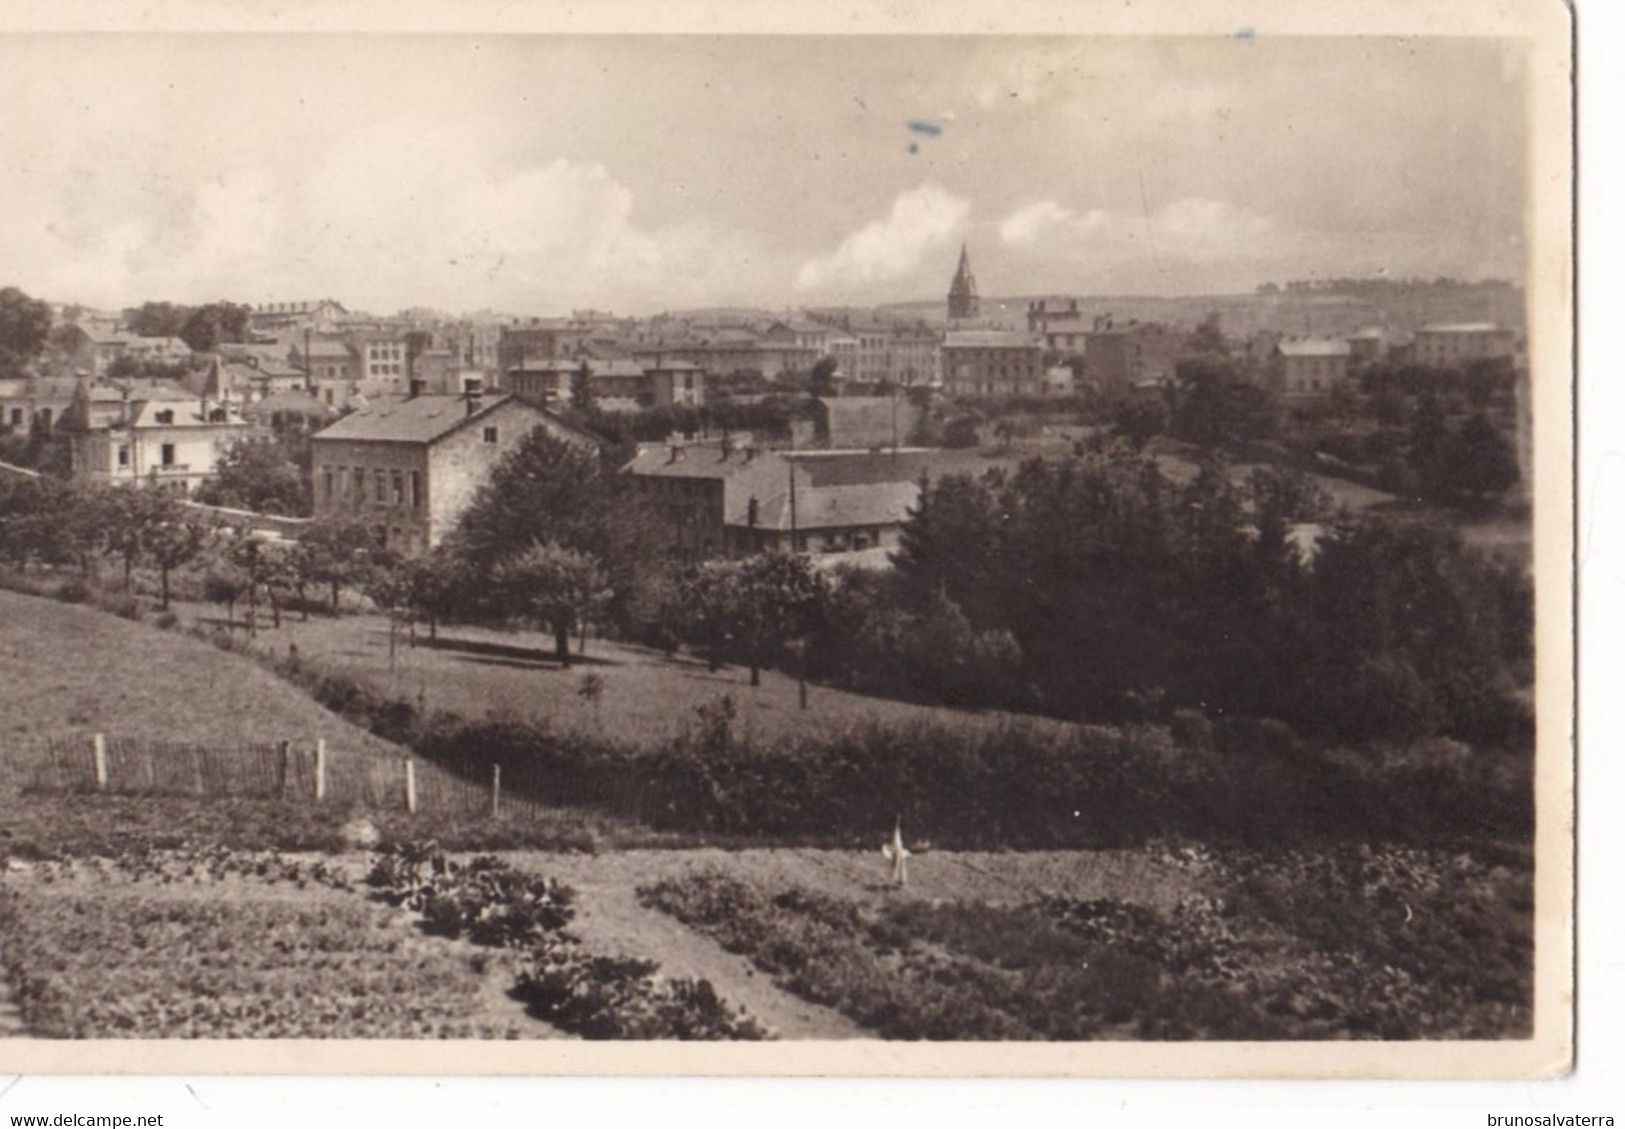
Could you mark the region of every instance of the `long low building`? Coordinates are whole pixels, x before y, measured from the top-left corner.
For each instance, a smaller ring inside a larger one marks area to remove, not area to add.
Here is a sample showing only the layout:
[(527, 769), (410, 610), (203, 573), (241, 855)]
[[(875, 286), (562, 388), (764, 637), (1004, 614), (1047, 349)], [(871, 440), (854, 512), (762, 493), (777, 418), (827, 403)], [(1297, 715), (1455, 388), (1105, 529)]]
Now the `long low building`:
[(884, 551), (897, 549), (901, 530), (918, 501), (923, 480), (953, 473), (979, 474), (999, 464), (975, 452), (928, 449), (799, 451), (761, 450), (748, 443), (702, 442), (645, 445), (625, 469), (633, 478), (637, 495), (652, 508), (668, 537), (667, 550), (672, 558), (688, 563), (778, 549), (867, 564), (885, 563)]

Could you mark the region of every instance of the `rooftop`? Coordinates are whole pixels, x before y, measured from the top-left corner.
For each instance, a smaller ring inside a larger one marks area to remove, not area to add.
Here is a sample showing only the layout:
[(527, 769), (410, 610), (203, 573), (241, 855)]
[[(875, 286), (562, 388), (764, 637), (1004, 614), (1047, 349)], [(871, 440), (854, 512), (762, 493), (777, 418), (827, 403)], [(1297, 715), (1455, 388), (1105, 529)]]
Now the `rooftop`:
[(1282, 341), (1278, 347), (1283, 356), (1316, 357), (1325, 357), (1350, 356), (1351, 348), (1347, 339), (1309, 339), (1294, 341)]
[(1444, 333), (1457, 334), (1480, 333), (1513, 333), (1510, 329), (1488, 322), (1476, 322), (1474, 323), (1437, 323), (1424, 325), (1416, 332), (1421, 333)]
[(952, 330), (946, 334), (943, 344), (943, 348), (1025, 348), (1040, 349), (1042, 345), (1041, 337), (1031, 333), (1003, 330)]
[[(328, 440), (432, 443), (470, 420), (487, 415), (500, 406), (509, 403), (524, 404), (511, 396), (497, 395), (486, 397), (471, 413), (465, 396), (425, 394), (406, 399), (369, 405), (339, 420), (313, 437)], [(525, 409), (541, 415), (540, 409), (525, 405)]]

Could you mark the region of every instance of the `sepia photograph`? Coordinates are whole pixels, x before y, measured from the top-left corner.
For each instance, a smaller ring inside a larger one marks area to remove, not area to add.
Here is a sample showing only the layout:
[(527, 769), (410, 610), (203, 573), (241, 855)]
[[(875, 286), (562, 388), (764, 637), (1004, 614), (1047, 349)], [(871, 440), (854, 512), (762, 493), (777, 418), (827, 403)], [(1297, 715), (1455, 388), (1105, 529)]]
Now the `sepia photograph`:
[(117, 1041), (116, 1070), (602, 1072), (1552, 1074), (1572, 1055), (1572, 336), (1566, 11), (1529, 3), (1513, 27), (1464, 6), (1409, 33), (1215, 21), (1041, 32), (589, 28), (0, 32), (0, 625), (0, 1055), (62, 1071), (88, 1042)]

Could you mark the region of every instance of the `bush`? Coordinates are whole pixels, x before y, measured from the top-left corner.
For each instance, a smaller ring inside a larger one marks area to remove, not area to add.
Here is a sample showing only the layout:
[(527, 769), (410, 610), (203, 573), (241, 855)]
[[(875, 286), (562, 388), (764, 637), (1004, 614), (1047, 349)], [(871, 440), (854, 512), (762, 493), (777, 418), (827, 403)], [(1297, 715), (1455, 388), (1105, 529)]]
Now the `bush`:
[(163, 611), (153, 618), (153, 625), (162, 630), (172, 630), (178, 625), (178, 617), (173, 611)]
[(69, 579), (58, 585), (51, 594), (54, 598), (64, 603), (73, 604), (81, 604), (86, 602), (91, 596), (89, 586), (81, 579)]

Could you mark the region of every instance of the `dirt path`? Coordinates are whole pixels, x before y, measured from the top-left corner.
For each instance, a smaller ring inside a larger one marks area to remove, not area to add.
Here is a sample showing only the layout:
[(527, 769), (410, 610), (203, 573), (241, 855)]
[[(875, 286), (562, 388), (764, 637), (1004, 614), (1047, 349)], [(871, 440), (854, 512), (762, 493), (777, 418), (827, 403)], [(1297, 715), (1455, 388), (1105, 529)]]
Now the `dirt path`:
[(635, 955), (659, 960), (663, 974), (673, 976), (708, 979), (722, 999), (783, 1039), (804, 1040), (872, 1037), (840, 1013), (802, 1000), (776, 987), (768, 976), (757, 972), (745, 957), (728, 952), (711, 939), (689, 929), (667, 915), (640, 905), (633, 889), (626, 885), (581, 883), (579, 889), (578, 916), (571, 928), (593, 952)]
[(572, 928), (593, 951), (656, 959), (669, 976), (707, 978), (722, 998), (788, 1040), (874, 1037), (844, 1016), (802, 1000), (776, 987), (768, 975), (757, 972), (745, 957), (727, 952), (717, 942), (638, 902), (636, 888), (699, 870), (717, 869), (775, 892), (797, 885), (871, 903), (900, 898), (939, 901), (1027, 902), (1045, 892), (1080, 898), (1109, 898), (1166, 909), (1201, 888), (1199, 867), (1159, 852), (1135, 851), (994, 853), (972, 852), (928, 852), (911, 859), (909, 886), (899, 890), (888, 883), (888, 863), (876, 852), (790, 849), (631, 851), (594, 855), (515, 852), (504, 856), (519, 868), (559, 879), (578, 891), (577, 916)]

